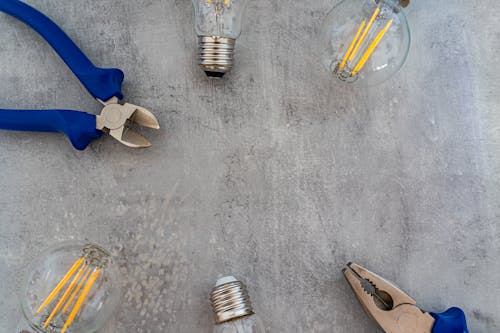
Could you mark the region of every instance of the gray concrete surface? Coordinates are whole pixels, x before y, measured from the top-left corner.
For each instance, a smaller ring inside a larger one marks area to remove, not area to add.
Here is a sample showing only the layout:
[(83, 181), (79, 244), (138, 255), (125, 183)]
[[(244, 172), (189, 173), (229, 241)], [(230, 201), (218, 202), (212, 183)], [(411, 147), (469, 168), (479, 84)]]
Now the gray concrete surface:
[[(121, 67), (126, 73), (125, 91), (128, 101), (154, 109), (163, 127), (159, 132), (147, 132), (155, 146), (147, 150), (129, 150), (108, 137), (94, 143), (86, 152), (76, 152), (62, 135), (0, 132), (0, 332), (12, 332), (20, 319), (17, 296), (26, 262), (43, 249), (65, 239), (86, 238), (105, 244), (126, 258), (123, 274), (125, 293), (120, 309), (102, 332), (212, 332), (213, 321), (207, 295), (216, 278), (231, 272), (246, 282), (268, 332), (379, 332), (364, 314), (339, 271), (350, 259), (384, 274), (414, 296), (425, 309), (439, 311), (456, 304), (467, 312), (471, 333), (492, 333), (500, 330), (500, 227), (500, 112), (499, 2), (494, 0), (416, 1), (406, 10), (413, 31), (411, 53), (402, 71), (391, 81), (371, 91), (342, 89), (333, 84), (309, 49), (324, 15), (337, 1), (257, 0), (249, 5), (244, 32), (238, 42), (237, 68), (222, 81), (208, 80), (197, 66), (190, 0), (28, 0), (62, 26), (97, 65)], [(100, 108), (41, 38), (17, 20), (0, 14), (0, 108), (68, 108), (96, 113)]]

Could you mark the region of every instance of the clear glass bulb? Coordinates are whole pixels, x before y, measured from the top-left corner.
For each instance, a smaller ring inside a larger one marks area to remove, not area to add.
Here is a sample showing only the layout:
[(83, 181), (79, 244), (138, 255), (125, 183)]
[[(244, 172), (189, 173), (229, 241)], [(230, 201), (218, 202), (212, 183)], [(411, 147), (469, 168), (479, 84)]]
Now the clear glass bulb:
[(326, 18), (321, 29), (319, 41), (319, 50), (322, 64), (334, 75), (338, 82), (349, 84), (357, 84), (370, 86), (378, 84), (388, 79), (402, 67), (408, 55), (410, 44), (410, 32), (408, 24), (399, 1), (389, 0), (343, 0), (333, 8)]
[(242, 29), (242, 20), (245, 7), (249, 0), (193, 0), (193, 3), (195, 11), (195, 27), (196, 31), (199, 36), (211, 36), (226, 37), (234, 39), (238, 38), (240, 36)]
[(213, 333), (265, 333), (264, 327), (260, 318), (256, 315), (247, 316), (220, 324), (215, 326)]
[(243, 16), (246, 6), (250, 0), (192, 0), (195, 13), (195, 29), (198, 36), (200, 55), (200, 65), (209, 76), (215, 76), (220, 77), (231, 70), (233, 66), (233, 57), (235, 41), (241, 33)]
[[(97, 331), (109, 318), (118, 304), (121, 294), (121, 289), (117, 264), (111, 254), (97, 245), (86, 242), (73, 241), (58, 245), (44, 252), (29, 265), (25, 282), (20, 297), (22, 311), (28, 325), (34, 332), (45, 333), (59, 333), (65, 330), (66, 333), (88, 333)], [(65, 276), (69, 275), (71, 268), (77, 267), (59, 291), (54, 293), (53, 299), (42, 309), (42, 305), (53, 293)], [(73, 311), (75, 315), (70, 325), (63, 329)], [(54, 316), (44, 328), (47, 319), (51, 316), (54, 311)], [(80, 258), (83, 258), (80, 265), (76, 266)], [(95, 279), (93, 283), (89, 283), (93, 275)], [(82, 296), (85, 292), (88, 285), (88, 293)], [(81, 297), (81, 306), (77, 306)], [(99, 273), (95, 273), (98, 269)]]

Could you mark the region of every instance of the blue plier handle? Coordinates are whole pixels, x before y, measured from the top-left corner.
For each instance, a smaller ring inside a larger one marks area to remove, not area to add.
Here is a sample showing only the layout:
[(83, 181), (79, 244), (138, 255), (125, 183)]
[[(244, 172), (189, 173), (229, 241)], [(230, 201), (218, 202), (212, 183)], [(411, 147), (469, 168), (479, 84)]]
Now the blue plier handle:
[(125, 145), (132, 147), (145, 147), (151, 145), (148, 141), (138, 134), (128, 129), (129, 122), (134, 122), (139, 125), (154, 128), (159, 128), (158, 122), (152, 113), (145, 109), (131, 104), (119, 104), (118, 100), (124, 98), (120, 87), (124, 79), (124, 74), (120, 69), (112, 68), (99, 68), (94, 65), (68, 36), (65, 32), (46, 16), (23, 2), (16, 0), (0, 0), (0, 10), (18, 19), (28, 25), (41, 35), (53, 48), (85, 87), (92, 96), (104, 104), (104, 109), (99, 117), (82, 112), (69, 110), (45, 110), (41, 111), (29, 110), (10, 110), (0, 109), (0, 128), (8, 130), (38, 131), (47, 132), (62, 132), (66, 134), (76, 149), (83, 150), (95, 139), (100, 137), (103, 132), (107, 132)]
[(465, 314), (461, 308), (453, 307), (442, 313), (430, 313), (435, 320), (433, 328), (432, 333), (468, 333)]

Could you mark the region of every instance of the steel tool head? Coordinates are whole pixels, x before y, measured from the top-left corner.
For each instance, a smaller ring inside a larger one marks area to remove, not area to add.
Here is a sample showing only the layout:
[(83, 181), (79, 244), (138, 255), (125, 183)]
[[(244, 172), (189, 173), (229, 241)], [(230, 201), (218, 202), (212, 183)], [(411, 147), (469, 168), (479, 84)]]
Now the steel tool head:
[(350, 262), (343, 271), (344, 275), (357, 298), (367, 313), (385, 332), (396, 333), (400, 332), (409, 333), (431, 333), (434, 322), (433, 316), (419, 309), (416, 305), (416, 301), (392, 283), (358, 265)]
[(118, 98), (114, 97), (106, 102), (99, 101), (104, 104), (104, 108), (99, 116), (96, 116), (96, 128), (106, 132), (123, 144), (130, 147), (135, 148), (150, 147), (151, 143), (141, 135), (130, 129), (133, 124), (154, 129), (159, 129), (159, 124), (156, 118), (151, 112), (144, 108), (136, 105), (126, 103), (124, 104), (118, 104)]

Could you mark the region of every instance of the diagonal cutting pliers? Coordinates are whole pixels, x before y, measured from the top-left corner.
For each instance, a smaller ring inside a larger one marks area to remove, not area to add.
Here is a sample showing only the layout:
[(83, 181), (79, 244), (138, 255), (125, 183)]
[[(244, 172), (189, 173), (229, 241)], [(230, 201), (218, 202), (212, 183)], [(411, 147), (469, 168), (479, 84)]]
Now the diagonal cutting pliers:
[(112, 68), (99, 68), (94, 65), (60, 27), (42, 13), (22, 2), (17, 0), (0, 0), (0, 10), (20, 20), (32, 28), (44, 38), (53, 48), (93, 97), (97, 99), (104, 106), (100, 115), (95, 116), (84, 112), (68, 110), (14, 110), (0, 109), (0, 129), (24, 131), (55, 132), (65, 133), (75, 148), (82, 151), (94, 140), (99, 138), (104, 131), (125, 145), (134, 148), (147, 147), (151, 145), (149, 141), (139, 134), (130, 129), (130, 125), (134, 124), (158, 130), (159, 124), (155, 116), (145, 108), (128, 103), (122, 104), (118, 102), (124, 97), (121, 90), (121, 85), (124, 79), (124, 74), (120, 69)]
[(351, 287), (355, 295), (368, 315), (377, 323), (384, 332), (391, 333), (468, 333), (465, 315), (461, 309), (454, 307), (442, 313), (429, 313), (420, 309), (417, 305), (416, 301), (392, 283), (386, 280), (374, 273), (354, 263), (349, 263), (343, 270), (344, 275)]

